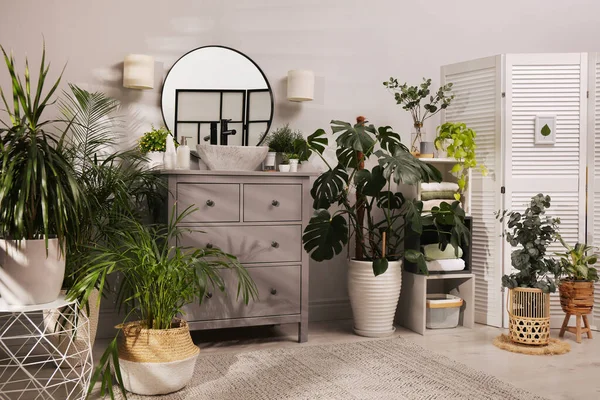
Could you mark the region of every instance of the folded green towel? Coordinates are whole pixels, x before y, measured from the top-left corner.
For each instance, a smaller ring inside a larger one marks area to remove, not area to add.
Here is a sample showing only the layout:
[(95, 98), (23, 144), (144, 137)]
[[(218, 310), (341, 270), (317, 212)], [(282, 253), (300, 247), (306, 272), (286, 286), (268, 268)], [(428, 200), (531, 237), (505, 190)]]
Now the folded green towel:
[(454, 194), (457, 192), (451, 191), (423, 191), (425, 192), (421, 192), (421, 200), (445, 199), (454, 199)]
[(429, 261), (434, 260), (452, 259), (461, 258), (463, 254), (463, 250), (458, 246), (458, 257), (455, 253), (455, 249), (453, 245), (449, 244), (446, 247), (444, 251), (440, 250), (438, 243), (422, 246), (425, 259)]

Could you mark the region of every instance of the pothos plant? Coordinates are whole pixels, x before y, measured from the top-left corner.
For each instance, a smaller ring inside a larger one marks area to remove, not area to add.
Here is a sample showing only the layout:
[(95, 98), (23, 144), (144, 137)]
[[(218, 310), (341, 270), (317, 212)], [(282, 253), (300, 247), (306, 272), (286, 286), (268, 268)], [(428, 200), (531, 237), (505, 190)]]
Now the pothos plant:
[(432, 117), (440, 111), (447, 108), (455, 97), (451, 94), (452, 86), (452, 82), (442, 86), (432, 95), (430, 87), (433, 80), (424, 78), (420, 85), (410, 86), (406, 83), (400, 84), (396, 78), (390, 77), (389, 81), (383, 82), (384, 86), (393, 93), (397, 104), (402, 106), (403, 109), (410, 112), (417, 133), (412, 140), (411, 147), (411, 151), (418, 152), (417, 146), (422, 140), (422, 136), (421, 129), (425, 120)]
[(487, 175), (487, 168), (476, 160), (476, 132), (468, 127), (463, 123), (446, 122), (437, 128), (437, 136), (434, 142), (437, 149), (441, 149), (446, 151), (448, 156), (454, 158), (457, 162), (450, 171), (458, 177), (457, 181), (459, 189), (455, 196), (455, 200), (460, 200), (465, 190), (468, 183), (468, 173), (469, 169), (479, 167), (483, 175)]
[(556, 239), (560, 219), (546, 215), (546, 211), (550, 206), (551, 198), (542, 194), (537, 194), (531, 198), (530, 204), (523, 213), (505, 210), (495, 214), (501, 223), (506, 223), (505, 238), (511, 246), (517, 248), (511, 252), (511, 265), (517, 272), (502, 276), (502, 285), (510, 289), (520, 287), (541, 289), (544, 293), (551, 293), (556, 291), (556, 284), (551, 275), (559, 275), (559, 264), (551, 257), (546, 255), (548, 248)]
[[(351, 238), (355, 238), (355, 260), (372, 261), (374, 275), (384, 274), (388, 267), (388, 260), (398, 260), (404, 258), (418, 265), (421, 273), (428, 273), (423, 253), (411, 249), (403, 250), (403, 238), (407, 228), (419, 234), (428, 230), (437, 231), (442, 248), (451, 243), (457, 248), (463, 243), (468, 243), (468, 230), (464, 224), (464, 213), (458, 202), (443, 203), (426, 216), (422, 214), (423, 202), (406, 199), (401, 192), (395, 191), (395, 183), (415, 185), (420, 182), (441, 181), (441, 174), (436, 168), (415, 158), (401, 142), (399, 135), (388, 126), (376, 128), (368, 123), (360, 116), (355, 125), (341, 121), (330, 121), (337, 148), (335, 161), (330, 162), (323, 155), (329, 141), (324, 130), (320, 128), (306, 139), (295, 140), (295, 148), (301, 159), (307, 159), (313, 153), (322, 159), (327, 168), (315, 181), (311, 191), (315, 212), (303, 234), (304, 247), (314, 261), (328, 260), (341, 253)], [(377, 158), (376, 166), (368, 170), (364, 162), (372, 156)]]

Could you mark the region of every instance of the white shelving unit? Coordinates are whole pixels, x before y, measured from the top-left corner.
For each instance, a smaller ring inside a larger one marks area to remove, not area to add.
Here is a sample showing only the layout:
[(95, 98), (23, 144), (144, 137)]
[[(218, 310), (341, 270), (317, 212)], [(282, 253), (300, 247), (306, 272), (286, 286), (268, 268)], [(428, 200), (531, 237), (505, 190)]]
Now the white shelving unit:
[[(418, 158), (422, 161), (430, 164), (437, 168), (442, 174), (444, 182), (457, 182), (458, 178), (450, 172), (453, 166), (457, 161), (452, 158)], [(468, 172), (468, 180), (466, 189), (461, 200), (464, 209), (467, 215), (470, 215), (471, 205), (471, 169)], [(417, 199), (421, 201), (421, 185), (419, 184), (417, 188)], [(452, 202), (453, 200), (448, 201)]]

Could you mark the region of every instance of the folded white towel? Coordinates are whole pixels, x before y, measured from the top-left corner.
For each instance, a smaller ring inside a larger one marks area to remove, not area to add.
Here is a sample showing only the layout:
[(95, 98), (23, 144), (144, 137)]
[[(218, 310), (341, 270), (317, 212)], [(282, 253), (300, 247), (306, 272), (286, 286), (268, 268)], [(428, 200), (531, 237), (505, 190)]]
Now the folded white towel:
[(460, 271), (465, 269), (465, 260), (458, 258), (460, 259), (452, 259), (438, 260), (426, 261), (427, 267), (429, 272), (443, 272), (456, 271)]
[(422, 183), (421, 186), (421, 190), (424, 191), (458, 191), (459, 187), (457, 183), (451, 182), (442, 182), (438, 183), (434, 182), (435, 183)]
[(451, 205), (454, 200), (444, 199), (435, 199), (433, 200), (429, 200), (423, 201), (423, 207), (422, 211), (425, 212), (431, 211), (433, 207), (437, 206), (438, 208), (442, 202), (446, 202)]

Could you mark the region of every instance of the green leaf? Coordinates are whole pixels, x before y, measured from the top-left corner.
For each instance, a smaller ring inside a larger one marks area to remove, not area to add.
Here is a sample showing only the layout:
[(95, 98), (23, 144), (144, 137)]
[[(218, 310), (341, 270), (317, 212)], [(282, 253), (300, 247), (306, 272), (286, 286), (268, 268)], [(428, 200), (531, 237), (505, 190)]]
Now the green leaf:
[(339, 147), (350, 148), (356, 151), (363, 152), (367, 158), (372, 153), (375, 143), (374, 136), (378, 133), (373, 125), (366, 126), (363, 124), (356, 124), (353, 126), (346, 122), (334, 120), (330, 122), (334, 133), (341, 133), (336, 140)]
[(372, 261), (372, 268), (375, 276), (378, 276), (386, 272), (388, 268), (388, 260), (385, 258), (379, 258)]
[(307, 137), (307, 142), (310, 147), (311, 151), (316, 151), (317, 153), (322, 154), (328, 144), (328, 140), (326, 136), (326, 132), (322, 129), (317, 129), (315, 132)]
[(362, 170), (358, 172), (362, 178), (359, 185), (357, 183), (357, 192), (362, 194), (366, 196), (376, 197), (387, 184), (388, 182), (383, 175), (383, 169), (378, 165), (373, 168), (371, 172), (367, 170)]
[(320, 209), (316, 211), (314, 215), (310, 220), (304, 232), (303, 237), (304, 248), (313, 260), (320, 261), (332, 259), (336, 255), (341, 253), (348, 241), (348, 228), (346, 220), (342, 215), (336, 215), (332, 217), (327, 210)]
[(417, 159), (405, 149), (397, 148), (394, 154), (390, 154), (380, 150), (376, 151), (375, 154), (378, 158), (378, 163), (383, 169), (383, 177), (387, 180), (393, 179), (394, 182), (415, 185), (420, 182), (441, 181), (441, 174), (436, 168)]
[(404, 255), (405, 259), (410, 262), (418, 266), (419, 273), (426, 275), (429, 275), (428, 269), (424, 255), (420, 252), (412, 249), (406, 249)]
[(313, 198), (313, 209), (326, 209), (339, 200), (348, 184), (348, 174), (345, 168), (338, 164), (334, 169), (322, 173), (315, 181), (311, 190), (311, 194)]
[(544, 136), (545, 137), (550, 135), (551, 134), (551, 130), (549, 126), (546, 124), (542, 127), (541, 132), (542, 136)]

